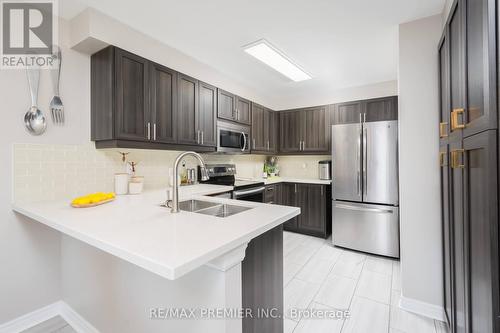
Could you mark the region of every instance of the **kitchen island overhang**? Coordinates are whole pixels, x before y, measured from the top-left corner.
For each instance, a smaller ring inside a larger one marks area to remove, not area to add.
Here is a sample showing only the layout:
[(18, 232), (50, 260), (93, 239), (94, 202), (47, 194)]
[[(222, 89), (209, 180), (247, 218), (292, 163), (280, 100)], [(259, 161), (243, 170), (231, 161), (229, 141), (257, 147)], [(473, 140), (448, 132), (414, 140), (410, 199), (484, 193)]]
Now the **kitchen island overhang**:
[[(96, 287), (81, 277), (96, 269), (92, 258), (107, 262), (106, 266), (126, 266), (130, 263), (165, 279), (165, 282), (159, 282), (157, 278), (132, 267), (120, 269), (135, 272), (124, 276), (116, 277), (116, 272), (111, 273), (120, 283), (132, 286), (129, 291), (121, 290), (119, 294), (123, 297), (130, 292), (136, 303), (148, 308), (157, 305), (162, 296), (140, 295), (136, 289), (143, 288), (134, 281), (147, 279), (153, 281), (166, 291), (162, 294), (169, 294), (167, 305), (175, 307), (182, 306), (231, 309), (242, 308), (242, 264), (248, 244), (254, 239), (274, 229), (300, 213), (300, 208), (248, 202), (194, 195), (184, 196), (182, 200), (195, 199), (248, 207), (252, 209), (225, 218), (221, 218), (188, 212), (171, 214), (168, 209), (160, 205), (163, 199), (164, 191), (154, 191), (138, 196), (118, 197), (116, 201), (93, 209), (73, 209), (64, 201), (37, 203), (14, 203), (13, 210), (63, 233), (63, 245), (65, 249), (80, 248), (74, 251), (63, 251), (66, 263), (62, 270), (81, 271), (74, 275), (67, 273), (62, 283), (67, 285), (69, 304), (84, 316), (93, 317), (97, 316), (86, 307), (79, 308), (81, 301), (75, 289), (88, 290)], [(167, 328), (186, 329), (196, 332), (196, 324), (192, 320), (170, 321), (153, 321), (135, 317), (133, 313), (127, 313), (130, 321), (141, 327), (148, 327), (149, 332)], [(207, 325), (214, 325), (214, 331), (239, 332), (242, 326), (242, 318), (232, 318), (221, 322), (219, 318)], [(84, 260), (72, 257), (71, 253), (80, 253), (93, 252)], [(105, 308), (96, 296), (94, 308), (106, 312)], [(108, 323), (96, 321), (96, 327), (103, 329)], [(213, 283), (213, 286), (200, 287), (200, 283)], [(198, 293), (200, 300), (190, 295), (191, 291)], [(117, 258), (128, 263), (115, 263)], [(124, 331), (125, 327), (109, 326)], [(76, 244), (74, 238), (86, 244)], [(185, 294), (179, 293), (179, 289), (186, 290)], [(86, 263), (77, 265), (78, 260)], [(140, 274), (140, 279), (133, 277)]]

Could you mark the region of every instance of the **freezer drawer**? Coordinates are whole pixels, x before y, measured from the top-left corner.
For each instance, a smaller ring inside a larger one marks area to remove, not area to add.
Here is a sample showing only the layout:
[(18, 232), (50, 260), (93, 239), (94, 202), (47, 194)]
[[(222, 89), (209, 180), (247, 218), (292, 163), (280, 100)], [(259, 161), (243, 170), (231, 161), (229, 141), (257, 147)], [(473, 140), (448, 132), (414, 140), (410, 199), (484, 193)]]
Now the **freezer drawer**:
[(388, 206), (368, 204), (337, 201), (333, 201), (332, 210), (332, 237), (334, 245), (370, 253), (399, 258), (399, 208), (394, 206)]

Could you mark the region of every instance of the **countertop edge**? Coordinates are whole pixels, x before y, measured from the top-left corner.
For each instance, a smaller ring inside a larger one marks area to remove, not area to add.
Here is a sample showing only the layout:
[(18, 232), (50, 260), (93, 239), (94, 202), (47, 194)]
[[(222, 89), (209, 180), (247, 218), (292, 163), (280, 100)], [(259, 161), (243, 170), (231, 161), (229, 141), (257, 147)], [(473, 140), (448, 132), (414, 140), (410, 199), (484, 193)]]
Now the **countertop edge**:
[(205, 254), (194, 260), (174, 268), (169, 268), (148, 258), (139, 256), (124, 249), (111, 246), (107, 243), (72, 230), (64, 228), (61, 224), (55, 223), (39, 215), (32, 213), (16, 203), (12, 203), (12, 210), (31, 219), (39, 222), (51, 228), (103, 251), (142, 268), (148, 271), (170, 280), (174, 280), (206, 264), (212, 260), (230, 251), (273, 228), (300, 214), (300, 208), (294, 207), (295, 208), (292, 212), (281, 217), (271, 222), (224, 245)]

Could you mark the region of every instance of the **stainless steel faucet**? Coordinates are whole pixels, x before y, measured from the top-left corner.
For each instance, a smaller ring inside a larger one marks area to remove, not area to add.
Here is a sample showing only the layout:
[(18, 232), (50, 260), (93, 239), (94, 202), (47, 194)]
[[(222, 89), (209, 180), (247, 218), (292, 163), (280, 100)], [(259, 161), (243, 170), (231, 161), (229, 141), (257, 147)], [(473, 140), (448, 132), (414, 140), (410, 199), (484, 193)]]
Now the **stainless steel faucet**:
[(205, 164), (202, 157), (196, 152), (189, 151), (180, 154), (176, 159), (174, 163), (173, 172), (173, 187), (172, 202), (171, 213), (177, 213), (181, 210), (179, 210), (178, 189), (179, 185), (178, 174), (178, 167), (180, 163), (184, 158), (188, 156), (192, 156), (199, 160), (200, 166), (201, 176), (201, 180), (205, 181), (209, 179)]

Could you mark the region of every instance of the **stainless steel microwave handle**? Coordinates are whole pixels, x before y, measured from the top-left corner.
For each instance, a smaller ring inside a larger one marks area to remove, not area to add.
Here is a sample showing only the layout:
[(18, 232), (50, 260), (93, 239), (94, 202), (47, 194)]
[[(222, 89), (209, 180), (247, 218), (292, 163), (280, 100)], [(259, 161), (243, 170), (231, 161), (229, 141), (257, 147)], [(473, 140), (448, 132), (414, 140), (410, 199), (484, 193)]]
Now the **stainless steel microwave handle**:
[(235, 191), (234, 190), (233, 194), (235, 198), (247, 195), (262, 193), (265, 191), (265, 187), (259, 187), (259, 188), (247, 190)]
[(246, 149), (247, 145), (247, 139), (245, 133), (246, 132), (241, 132), (241, 134), (243, 137), (244, 141), (244, 145), (242, 149), (241, 150), (243, 153)]
[(367, 208), (349, 205), (343, 204), (336, 204), (335, 207), (338, 208), (350, 210), (367, 212), (371, 212), (388, 214), (392, 214), (394, 210), (390, 209), (385, 209), (371, 208)]

